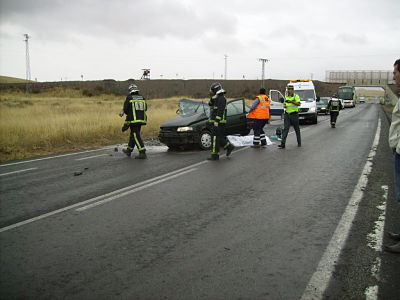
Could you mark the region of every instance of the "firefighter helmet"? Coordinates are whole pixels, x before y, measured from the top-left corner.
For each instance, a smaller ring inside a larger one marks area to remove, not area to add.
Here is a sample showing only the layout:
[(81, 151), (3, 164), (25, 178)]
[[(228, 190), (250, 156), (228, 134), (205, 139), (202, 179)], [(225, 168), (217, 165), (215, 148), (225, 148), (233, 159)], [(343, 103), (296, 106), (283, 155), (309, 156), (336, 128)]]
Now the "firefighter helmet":
[(210, 94), (214, 95), (226, 92), (223, 89), (221, 84), (216, 82), (217, 83), (213, 83), (210, 87)]
[(130, 84), (128, 88), (128, 89), (130, 93), (139, 92), (139, 91), (138, 87), (134, 84)]

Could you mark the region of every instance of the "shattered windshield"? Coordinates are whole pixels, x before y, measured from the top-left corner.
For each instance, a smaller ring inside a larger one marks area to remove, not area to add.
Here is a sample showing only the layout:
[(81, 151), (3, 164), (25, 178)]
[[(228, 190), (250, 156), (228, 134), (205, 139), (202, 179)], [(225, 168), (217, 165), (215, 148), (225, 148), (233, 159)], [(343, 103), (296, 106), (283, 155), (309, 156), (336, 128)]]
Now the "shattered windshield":
[(194, 114), (199, 113), (206, 113), (207, 117), (209, 114), (209, 106), (203, 102), (191, 100), (189, 99), (181, 99), (179, 103), (179, 113), (181, 116), (185, 116)]

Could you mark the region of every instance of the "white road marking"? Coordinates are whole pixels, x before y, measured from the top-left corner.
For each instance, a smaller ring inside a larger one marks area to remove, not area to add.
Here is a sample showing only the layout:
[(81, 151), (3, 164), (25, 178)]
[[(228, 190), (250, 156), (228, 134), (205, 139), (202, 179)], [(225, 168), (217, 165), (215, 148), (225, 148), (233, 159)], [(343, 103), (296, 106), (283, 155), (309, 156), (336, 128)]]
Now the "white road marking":
[(363, 191), (366, 187), (368, 182), (368, 176), (371, 172), (372, 168), (372, 160), (376, 154), (376, 150), (379, 142), (381, 127), (381, 121), (379, 118), (377, 128), (374, 140), (366, 162), (358, 182), (354, 190), (351, 198), (326, 249), (322, 257), (303, 294), (300, 300), (315, 300), (323, 299), (323, 295), (332, 276), (335, 266), (349, 233), (360, 202), (363, 196)]
[(107, 154), (101, 154), (93, 156), (92, 156), (80, 158), (78, 159), (74, 159), (77, 161), (85, 160), (94, 158), (109, 155)]
[(152, 182), (122, 193), (112, 196), (91, 204), (76, 209), (76, 211), (83, 211), (112, 201), (128, 195), (134, 193), (152, 186), (161, 183), (165, 181), (170, 180), (175, 178), (197, 170), (197, 168), (193, 168), (176, 174), (171, 176), (165, 177), (159, 180), (154, 181)]
[(159, 180), (165, 177), (172, 176), (175, 174), (184, 172), (185, 171), (201, 165), (206, 163), (209, 161), (202, 161), (192, 165), (170, 172), (164, 174), (144, 181), (121, 189), (93, 198), (71, 205), (42, 215), (13, 224), (2, 228), (0, 228), (0, 233), (34, 222), (57, 214), (79, 207), (104, 198), (119, 194), (128, 190), (133, 189), (139, 186), (147, 184), (151, 182)]
[[(375, 225), (373, 231), (367, 235), (368, 246), (374, 250), (379, 253), (382, 251), (383, 237), (385, 220), (386, 210), (386, 206), (388, 195), (388, 185), (382, 186), (383, 192), (383, 202), (376, 207), (381, 211), (377, 221), (375, 221)], [(375, 259), (371, 267), (371, 274), (379, 283), (380, 277), (379, 275), (381, 266), (381, 259), (378, 255)], [(366, 300), (374, 300), (378, 299), (379, 285), (374, 285), (366, 288), (365, 292)]]
[(382, 188), (384, 192), (383, 198), (383, 202), (379, 205), (377, 207), (381, 212), (379, 216), (377, 221), (375, 221), (375, 224), (373, 232), (369, 233), (367, 237), (368, 243), (367, 245), (374, 250), (378, 252), (382, 250), (383, 237), (385, 220), (386, 208), (386, 202), (388, 195), (388, 186), (384, 185), (386, 186), (382, 186)]
[(377, 300), (378, 298), (378, 286), (371, 286), (367, 288), (365, 292), (366, 300)]
[(12, 174), (20, 173), (25, 172), (32, 170), (39, 169), (37, 168), (28, 168), (30, 169), (25, 169), (16, 171), (8, 172), (9, 173), (4, 173), (0, 174), (0, 176), (4, 176)]
[(4, 167), (14, 165), (29, 163), (46, 160), (63, 157), (76, 155), (93, 152), (98, 151), (102, 151), (114, 148), (114, 146), (110, 147), (106, 147), (98, 149), (90, 150), (83, 151), (79, 152), (72, 153), (59, 155), (48, 157), (35, 159), (24, 161), (12, 163), (4, 164), (0, 165), (0, 167)]

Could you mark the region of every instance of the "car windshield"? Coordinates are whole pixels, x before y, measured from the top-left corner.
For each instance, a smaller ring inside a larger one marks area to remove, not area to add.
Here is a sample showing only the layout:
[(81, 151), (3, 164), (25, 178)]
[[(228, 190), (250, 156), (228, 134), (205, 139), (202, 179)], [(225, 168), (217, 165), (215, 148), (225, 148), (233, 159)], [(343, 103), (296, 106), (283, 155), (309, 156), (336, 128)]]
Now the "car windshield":
[(298, 94), (302, 102), (303, 101), (311, 102), (315, 101), (315, 97), (314, 90), (295, 90), (295, 94)]
[(321, 97), (319, 103), (322, 104), (328, 104), (328, 103), (330, 99), (330, 98)]
[(185, 116), (194, 114), (199, 113), (206, 113), (207, 116), (209, 111), (209, 106), (202, 102), (188, 99), (181, 99), (179, 103), (179, 113), (181, 116)]

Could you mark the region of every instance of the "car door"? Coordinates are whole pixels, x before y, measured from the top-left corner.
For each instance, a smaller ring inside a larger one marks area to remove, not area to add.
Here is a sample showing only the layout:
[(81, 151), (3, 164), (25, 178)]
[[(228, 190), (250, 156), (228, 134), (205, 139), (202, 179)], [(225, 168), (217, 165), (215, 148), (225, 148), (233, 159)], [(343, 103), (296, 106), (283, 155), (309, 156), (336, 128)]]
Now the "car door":
[(283, 104), (280, 99), (284, 97), (280, 91), (276, 90), (270, 90), (269, 93), (269, 98), (271, 99), (270, 114), (273, 115), (281, 115), (284, 113), (284, 109)]
[(247, 126), (246, 116), (246, 112), (245, 99), (243, 98), (232, 100), (227, 102), (227, 123), (225, 129), (225, 134), (227, 135), (238, 134), (246, 132)]

